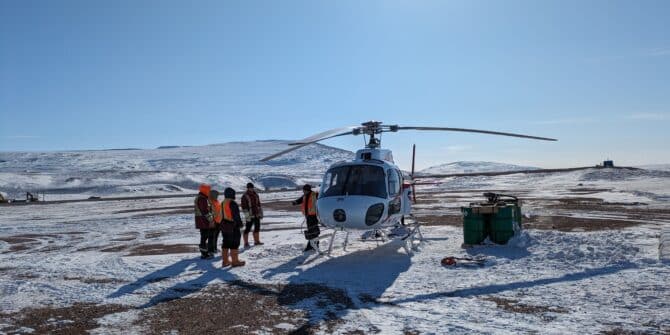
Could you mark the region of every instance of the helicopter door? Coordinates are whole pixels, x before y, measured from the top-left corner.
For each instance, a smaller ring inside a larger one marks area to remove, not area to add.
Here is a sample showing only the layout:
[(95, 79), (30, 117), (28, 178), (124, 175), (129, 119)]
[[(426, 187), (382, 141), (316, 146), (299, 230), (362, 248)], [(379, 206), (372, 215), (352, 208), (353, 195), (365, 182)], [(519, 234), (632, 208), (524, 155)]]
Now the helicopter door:
[(411, 198), (413, 195), (411, 194), (412, 190), (411, 185), (408, 180), (407, 183), (403, 178), (402, 183), (402, 189), (401, 193), (402, 203), (402, 213), (403, 215), (407, 215), (411, 214), (411, 207), (412, 203)]
[(391, 215), (396, 214), (401, 212), (403, 202), (401, 195), (401, 179), (400, 175), (396, 169), (387, 169), (388, 186), (389, 198), (393, 199), (389, 203), (388, 210), (388, 214)]

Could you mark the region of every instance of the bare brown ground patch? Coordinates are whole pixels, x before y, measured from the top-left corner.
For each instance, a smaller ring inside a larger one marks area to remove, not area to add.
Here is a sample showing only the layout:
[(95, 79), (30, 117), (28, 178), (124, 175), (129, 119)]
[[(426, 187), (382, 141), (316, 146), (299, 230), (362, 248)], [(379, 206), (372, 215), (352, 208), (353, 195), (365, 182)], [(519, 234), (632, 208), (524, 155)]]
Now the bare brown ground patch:
[(24, 244), (16, 244), (18, 245), (14, 245), (10, 246), (10, 249), (2, 253), (4, 254), (14, 252), (18, 252), (27, 250), (31, 249), (31, 246)]
[(458, 202), (462, 202), (464, 198), (465, 199), (471, 199), (475, 197), (471, 196), (455, 196), (441, 197), (437, 195), (433, 197), (417, 197), (416, 204), (419, 205), (427, 205), (446, 204)]
[(158, 207), (149, 207), (145, 208), (131, 209), (116, 211), (115, 214), (133, 213), (150, 212), (160, 211), (173, 210), (189, 210), (189, 212), (193, 212), (193, 207), (192, 205), (188, 205), (186, 206), (180, 206)]
[[(32, 233), (28, 234), (23, 234), (10, 236), (7, 238), (23, 238), (27, 239), (46, 238), (52, 238), (57, 237), (60, 235), (58, 234), (35, 234)], [(2, 238), (0, 238), (0, 239), (4, 239)]]
[(135, 256), (158, 255), (170, 254), (189, 253), (193, 253), (198, 252), (198, 248), (196, 245), (188, 244), (175, 244), (171, 245), (161, 244), (146, 244), (142, 245), (136, 246), (129, 250), (128, 256)]
[(638, 222), (608, 219), (582, 218), (559, 216), (536, 216), (529, 220), (523, 221), (523, 227), (526, 228), (548, 230), (555, 230), (568, 232), (571, 231), (591, 231), (612, 230), (616, 230), (635, 226), (641, 224)]
[(88, 247), (80, 248), (75, 251), (83, 252), (88, 251), (93, 251), (98, 250), (102, 247), (96, 246), (90, 246)]
[(624, 214), (628, 219), (635, 220), (647, 220), (651, 222), (656, 222), (659, 220), (670, 220), (670, 209), (666, 208), (650, 208), (646, 204), (637, 202), (606, 202), (596, 198), (565, 198), (555, 200), (550, 203), (539, 203), (540, 206), (551, 209), (556, 209), (566, 211), (579, 212), (596, 212), (600, 214), (605, 214), (610, 213), (619, 215)]
[(23, 279), (27, 280), (39, 278), (39, 275), (32, 273), (19, 273), (14, 276), (14, 277), (19, 279)]
[(426, 226), (442, 226), (444, 225), (461, 227), (463, 223), (462, 216), (458, 215), (438, 215), (420, 214), (415, 215), (418, 222)]
[(138, 234), (136, 233), (131, 233), (127, 234), (123, 234), (118, 237), (115, 238), (110, 240), (111, 241), (131, 241), (136, 239)]
[(641, 213), (652, 211), (662, 213), (670, 213), (670, 210), (662, 209), (655, 209), (651, 210), (646, 208), (647, 204), (639, 202), (607, 202), (602, 199), (585, 197), (568, 197), (570, 198), (548, 199), (538, 199), (541, 200), (545, 200), (545, 207), (550, 208), (554, 208), (574, 210), (609, 210), (621, 212), (643, 212)]
[(69, 248), (69, 246), (62, 245), (60, 246), (49, 246), (41, 248), (34, 250), (36, 252), (45, 253), (43, 252), (48, 252), (61, 251)]
[(542, 306), (521, 304), (517, 300), (509, 299), (498, 297), (486, 297), (482, 300), (490, 301), (496, 303), (497, 307), (509, 312), (517, 313), (530, 314), (542, 314), (550, 312), (553, 313), (566, 313), (569, 311), (561, 307)]
[(284, 200), (282, 201), (278, 201), (266, 202), (262, 203), (262, 207), (268, 209), (279, 211), (295, 211), (297, 212), (302, 211), (301, 210), (299, 205), (295, 205), (295, 206), (290, 203), (292, 202), (288, 200)]
[(490, 192), (504, 194), (521, 195), (529, 193), (527, 190), (505, 190), (499, 189), (501, 190), (489, 189), (462, 189), (444, 190), (434, 191), (417, 189), (417, 195), (424, 193), (429, 194), (446, 194), (461, 193), (468, 194), (474, 196), (482, 196), (482, 194), (486, 192)]
[(2, 253), (4, 254), (28, 250), (35, 247), (40, 244), (40, 241), (34, 238), (21, 235), (16, 236), (0, 237), (0, 241), (3, 241), (10, 244), (10, 248)]
[(94, 329), (98, 327), (97, 319), (106, 315), (121, 312), (131, 309), (131, 307), (120, 305), (98, 305), (90, 303), (78, 303), (67, 307), (51, 307), (31, 308), (25, 309), (15, 313), (7, 314), (0, 314), (3, 323), (13, 325), (2, 329), (12, 334), (22, 327), (32, 328), (36, 334), (87, 334), (89, 330)]
[[(147, 326), (150, 333), (164, 333), (173, 330), (186, 334), (198, 334), (219, 333), (225, 329), (225, 334), (247, 334), (259, 331), (270, 332), (274, 334), (312, 334), (318, 331), (332, 332), (342, 322), (334, 312), (326, 312), (325, 320), (317, 320), (317, 324), (309, 323), (310, 312), (299, 309), (295, 305), (309, 299), (315, 299), (315, 308), (325, 308), (336, 306), (340, 309), (353, 308), (353, 303), (343, 291), (316, 284), (262, 285), (238, 282), (210, 285), (199, 294), (179, 299), (168, 300), (144, 311), (140, 319), (142, 325)], [(231, 306), (235, 306), (234, 317), (226, 317), (222, 314), (200, 313), (194, 311), (222, 311), (231, 310)], [(279, 323), (287, 323), (295, 326), (293, 330), (276, 328)]]
[(640, 328), (644, 327), (648, 329), (649, 327), (654, 328), (654, 330), (635, 330), (619, 328), (615, 328), (608, 330), (599, 332), (599, 334), (606, 335), (640, 335), (655, 334), (659, 334), (670, 335), (670, 329), (666, 328), (667, 329), (662, 329), (661, 327), (652, 325), (642, 325)]
[(163, 231), (152, 231), (145, 233), (145, 238), (150, 239), (152, 239), (167, 235), (167, 232)]
[(131, 216), (134, 218), (144, 218), (160, 216), (172, 215), (179, 214), (193, 214), (193, 210), (194, 209), (191, 208), (187, 209), (179, 209), (164, 211), (154, 212), (150, 212), (142, 213), (135, 215)]
[[(590, 231), (613, 230), (621, 229), (635, 226), (641, 224), (640, 222), (632, 221), (608, 219), (571, 217), (558, 216), (535, 216), (530, 219), (523, 219), (523, 228), (547, 230), (555, 230), (568, 232), (573, 231)], [(464, 222), (461, 215), (436, 215), (416, 214), (417, 221), (426, 226), (447, 226), (462, 227)]]
[(0, 237), (0, 240), (10, 244), (19, 244), (26, 243), (37, 242), (37, 240), (33, 238), (30, 238), (18, 236), (10, 236), (8, 237)]
[(604, 188), (593, 188), (583, 187), (580, 187), (576, 188), (567, 189), (572, 193), (580, 195), (588, 195), (597, 193), (606, 192), (612, 191), (612, 189)]
[[(54, 243), (54, 240), (61, 239), (66, 235), (72, 235), (75, 233), (63, 233), (61, 234), (25, 234), (0, 237), (0, 240), (10, 244), (10, 248), (2, 253), (4, 254), (13, 252), (17, 252), (29, 250), (34, 250), (40, 252), (56, 251), (66, 248), (63, 246), (47, 246), (42, 248), (36, 249), (43, 241), (49, 239), (48, 243)], [(74, 237), (65, 237), (69, 239), (82, 239), (76, 236)]]
[(66, 276), (62, 278), (65, 280), (74, 280), (82, 282), (88, 284), (97, 284), (118, 283), (122, 283), (126, 281), (114, 278), (100, 278), (84, 277), (80, 277)]
[(88, 234), (88, 232), (74, 231), (72, 232), (64, 232), (60, 234), (67, 235), (81, 235)]
[(119, 245), (117, 246), (111, 246), (105, 247), (102, 249), (99, 250), (102, 252), (117, 252), (122, 251), (128, 248), (130, 246), (124, 245)]
[[(645, 203), (631, 202), (606, 202), (599, 198), (591, 197), (568, 197), (564, 198), (543, 198), (521, 199), (523, 204), (535, 209), (549, 209), (557, 214), (545, 215), (539, 215), (523, 219), (523, 228), (566, 231), (584, 231), (617, 230), (647, 223), (656, 223), (670, 221), (670, 209), (664, 208), (650, 208)], [(447, 225), (451, 226), (462, 227), (462, 217), (449, 212), (458, 211), (459, 207), (444, 202), (443, 205), (428, 209), (419, 209), (416, 213), (417, 220), (425, 225), (432, 226)], [(598, 217), (572, 217), (571, 214), (581, 214), (587, 214)], [(589, 189), (589, 191), (602, 191), (599, 189)], [(448, 212), (441, 214), (430, 214), (436, 212)], [(519, 194), (519, 192), (509, 192), (513, 194)], [(435, 199), (436, 204), (441, 202)], [(452, 191), (456, 192), (466, 192), (464, 191)], [(440, 193), (445, 194), (450, 191)]]

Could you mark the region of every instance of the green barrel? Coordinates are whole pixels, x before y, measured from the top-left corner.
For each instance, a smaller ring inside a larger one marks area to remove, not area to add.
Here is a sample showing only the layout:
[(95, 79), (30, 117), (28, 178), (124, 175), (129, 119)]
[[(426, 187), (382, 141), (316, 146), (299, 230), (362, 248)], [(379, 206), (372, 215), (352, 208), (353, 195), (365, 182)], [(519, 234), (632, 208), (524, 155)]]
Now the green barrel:
[(486, 227), (484, 217), (480, 214), (475, 214), (472, 207), (460, 207), (463, 215), (463, 224), (464, 244), (472, 245), (476, 244), (480, 244), (487, 236)]
[(515, 235), (515, 225), (520, 224), (520, 207), (512, 204), (502, 207), (500, 207), (496, 215), (492, 217), (491, 224), (491, 230), (490, 234), (492, 242), (499, 244), (505, 244)]

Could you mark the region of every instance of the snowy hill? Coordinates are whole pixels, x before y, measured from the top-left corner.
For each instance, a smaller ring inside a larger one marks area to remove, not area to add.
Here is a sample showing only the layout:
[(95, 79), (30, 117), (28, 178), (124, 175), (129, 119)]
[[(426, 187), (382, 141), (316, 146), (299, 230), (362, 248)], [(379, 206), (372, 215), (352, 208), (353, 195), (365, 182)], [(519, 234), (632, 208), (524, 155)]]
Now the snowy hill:
[(648, 165), (638, 166), (638, 167), (646, 170), (665, 171), (670, 171), (670, 164), (651, 164), (653, 165)]
[(299, 149), (269, 162), (258, 162), (261, 158), (286, 149), (288, 141), (269, 141), (237, 142), (191, 147), (164, 147), (159, 149), (52, 152), (22, 152), (0, 153), (0, 189), (11, 197), (22, 198), (26, 192), (46, 192), (52, 200), (59, 197), (78, 197), (94, 195), (144, 195), (191, 192), (202, 182), (209, 182), (216, 188), (230, 186), (242, 190), (247, 182), (252, 181), (260, 188), (293, 188), (306, 182), (318, 183), (327, 167), (332, 163), (352, 158), (351, 152), (318, 144)]
[(479, 161), (459, 161), (430, 167), (419, 171), (422, 174), (457, 174), (466, 173), (489, 172), (518, 171), (539, 169), (536, 167), (522, 166), (503, 163)]

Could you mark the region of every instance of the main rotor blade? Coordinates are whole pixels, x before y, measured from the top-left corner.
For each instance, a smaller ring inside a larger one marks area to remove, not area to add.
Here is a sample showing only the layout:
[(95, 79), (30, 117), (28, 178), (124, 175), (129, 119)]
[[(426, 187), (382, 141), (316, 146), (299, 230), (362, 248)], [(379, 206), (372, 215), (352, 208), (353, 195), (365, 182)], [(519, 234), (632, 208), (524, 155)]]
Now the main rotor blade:
[(402, 126), (398, 126), (398, 130), (414, 130), (437, 131), (447, 131), (464, 132), (479, 133), (495, 135), (507, 136), (524, 138), (540, 140), (551, 141), (557, 141), (556, 139), (550, 138), (541, 137), (519, 134), (502, 132), (482, 130), (461, 128), (435, 127), (422, 127)]
[(280, 156), (298, 149), (310, 144), (318, 142), (326, 139), (335, 137), (340, 136), (352, 134), (353, 129), (360, 127), (358, 126), (348, 126), (350, 127), (345, 127), (333, 129), (311, 136), (299, 141), (289, 143), (288, 145), (292, 146), (287, 149), (264, 158), (259, 161), (264, 162)]
[(280, 152), (274, 154), (261, 159), (260, 161), (263, 162), (267, 161), (285, 154), (303, 147), (312, 143), (307, 143), (305, 144), (298, 144)]
[(293, 145), (308, 144), (313, 143), (330, 138), (338, 136), (346, 135), (352, 133), (353, 129), (361, 127), (359, 126), (347, 126), (349, 127), (344, 127), (328, 130), (311, 136), (301, 140), (290, 143), (288, 145)]

